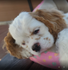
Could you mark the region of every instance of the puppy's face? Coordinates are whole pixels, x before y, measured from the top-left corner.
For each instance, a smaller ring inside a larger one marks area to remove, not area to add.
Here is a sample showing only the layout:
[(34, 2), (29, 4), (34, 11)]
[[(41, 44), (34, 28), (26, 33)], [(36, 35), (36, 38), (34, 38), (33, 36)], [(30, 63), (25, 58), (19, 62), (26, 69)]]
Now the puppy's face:
[(53, 11), (49, 12), (51, 11), (45, 11), (39, 10), (33, 13), (31, 12), (32, 13), (27, 12), (23, 12), (18, 15), (14, 20), (12, 23), (13, 24), (10, 24), (9, 28), (9, 32), (5, 38), (4, 40), (5, 40), (7, 50), (14, 56), (18, 58), (25, 58), (29, 57), (33, 55), (37, 55), (44, 51), (45, 51), (53, 45), (57, 38), (57, 34), (63, 29), (66, 27), (65, 20), (64, 22), (63, 17), (59, 12)]
[(19, 45), (21, 47), (22, 47), (33, 54), (33, 55), (37, 55), (42, 52), (46, 50), (52, 46), (54, 42), (54, 38), (53, 37), (49, 31), (49, 28), (46, 26), (41, 22), (32, 17), (28, 12), (24, 12), (20, 13), (18, 17), (16, 17), (11, 25), (10, 24), (9, 31), (10, 33), (15, 40), (15, 43)]

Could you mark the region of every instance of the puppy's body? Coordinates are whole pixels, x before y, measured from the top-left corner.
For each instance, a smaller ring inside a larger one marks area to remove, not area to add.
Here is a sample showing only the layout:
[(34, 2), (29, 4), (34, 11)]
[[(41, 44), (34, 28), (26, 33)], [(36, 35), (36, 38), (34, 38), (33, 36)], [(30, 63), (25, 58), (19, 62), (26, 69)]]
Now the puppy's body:
[[(56, 47), (57, 46), (58, 47), (58, 52), (60, 55), (60, 59), (61, 65), (64, 65), (62, 61), (65, 61), (65, 58), (68, 57), (67, 50), (66, 46), (67, 48), (68, 46), (66, 40), (67, 42), (68, 38), (66, 38), (68, 34), (66, 33), (68, 30), (66, 30), (64, 29), (68, 27), (68, 14), (64, 14), (60, 11), (58, 10), (56, 6), (55, 7), (50, 10), (51, 9), (39, 10), (38, 10), (34, 12), (23, 12), (18, 15), (10, 25), (9, 28), (9, 32), (5, 38), (6, 47), (7, 49), (10, 53), (11, 54), (16, 57), (19, 58), (28, 58), (33, 55), (38, 55), (42, 52), (47, 50), (51, 51), (55, 51), (56, 53), (57, 49), (56, 51)], [(61, 57), (63, 54), (64, 53), (64, 55), (61, 59)], [(66, 36), (63, 35), (65, 32)], [(56, 44), (57, 45), (56, 46), (53, 46), (54, 45)], [(64, 37), (64, 41), (62, 40)], [(60, 31), (60, 35), (57, 34), (59, 34), (59, 33)], [(58, 35), (59, 36), (59, 40), (58, 37)], [(66, 51), (65, 51), (64, 49), (66, 49)], [(52, 5), (51, 7), (53, 7)], [(62, 51), (64, 50), (64, 52)], [(65, 47), (64, 46), (65, 44)]]
[(56, 46), (58, 47), (58, 51), (60, 59), (60, 62), (62, 66), (65, 66), (65, 68), (68, 68), (68, 28), (67, 28), (65, 29), (64, 29), (59, 33), (58, 38), (56, 42)]

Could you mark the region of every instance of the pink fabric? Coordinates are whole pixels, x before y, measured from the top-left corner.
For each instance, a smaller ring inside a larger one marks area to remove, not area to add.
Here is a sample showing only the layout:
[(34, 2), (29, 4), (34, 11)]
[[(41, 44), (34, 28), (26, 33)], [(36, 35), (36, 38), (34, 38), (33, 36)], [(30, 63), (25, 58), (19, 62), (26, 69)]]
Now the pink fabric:
[(44, 0), (32, 11), (34, 12), (36, 10), (43, 4)]
[(30, 57), (30, 61), (31, 60), (38, 63), (42, 65), (50, 68), (57, 69), (61, 68), (60, 65), (59, 61), (59, 57), (57, 53), (51, 52), (47, 51), (49, 52), (44, 52), (40, 55), (39, 56), (35, 55), (34, 57)]
[[(61, 67), (59, 61), (59, 55), (57, 53), (51, 52), (47, 51), (49, 52), (44, 52), (40, 55), (39, 56), (35, 55), (34, 57), (30, 57), (30, 61), (31, 60), (44, 66), (55, 69), (60, 69)], [(33, 11), (33, 12), (39, 8), (43, 3), (45, 1), (42, 1)]]

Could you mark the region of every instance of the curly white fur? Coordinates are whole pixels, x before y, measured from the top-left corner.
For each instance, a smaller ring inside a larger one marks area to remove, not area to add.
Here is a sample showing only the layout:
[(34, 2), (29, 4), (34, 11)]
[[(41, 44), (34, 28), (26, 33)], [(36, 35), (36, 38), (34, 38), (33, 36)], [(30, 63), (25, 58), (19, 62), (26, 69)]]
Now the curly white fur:
[[(56, 46), (58, 47), (59, 56), (60, 58), (60, 62), (63, 67), (68, 68), (68, 28), (65, 28), (67, 29), (63, 29), (58, 35), (58, 38), (56, 42)], [(66, 23), (68, 27), (68, 13), (66, 13), (65, 15), (64, 13), (65, 17), (64, 18), (66, 22)]]

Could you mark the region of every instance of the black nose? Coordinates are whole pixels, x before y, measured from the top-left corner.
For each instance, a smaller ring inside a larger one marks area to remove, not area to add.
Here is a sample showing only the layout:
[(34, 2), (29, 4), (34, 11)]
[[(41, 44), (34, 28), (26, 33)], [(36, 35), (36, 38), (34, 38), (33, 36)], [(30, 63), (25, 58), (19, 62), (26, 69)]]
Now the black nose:
[(32, 47), (33, 52), (34, 51), (39, 52), (41, 48), (39, 43), (35, 43)]

